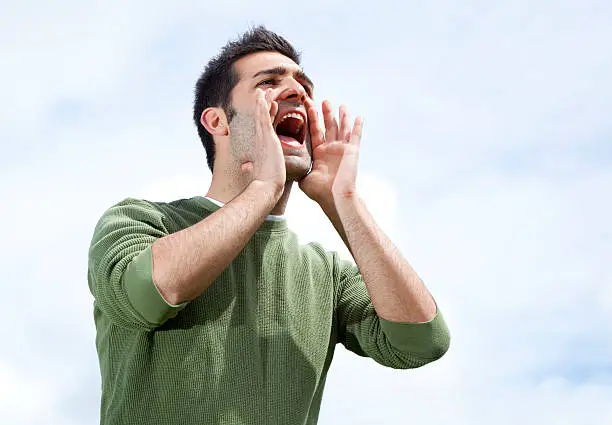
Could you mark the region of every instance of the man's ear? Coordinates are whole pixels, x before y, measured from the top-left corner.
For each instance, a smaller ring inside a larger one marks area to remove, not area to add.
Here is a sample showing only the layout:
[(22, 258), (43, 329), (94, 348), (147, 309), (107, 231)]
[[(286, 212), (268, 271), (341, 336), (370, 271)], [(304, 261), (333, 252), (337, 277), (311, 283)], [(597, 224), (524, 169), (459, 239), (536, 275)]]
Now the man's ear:
[(212, 136), (226, 136), (229, 134), (229, 130), (226, 115), (222, 108), (216, 107), (210, 107), (204, 110), (200, 118), (200, 122)]

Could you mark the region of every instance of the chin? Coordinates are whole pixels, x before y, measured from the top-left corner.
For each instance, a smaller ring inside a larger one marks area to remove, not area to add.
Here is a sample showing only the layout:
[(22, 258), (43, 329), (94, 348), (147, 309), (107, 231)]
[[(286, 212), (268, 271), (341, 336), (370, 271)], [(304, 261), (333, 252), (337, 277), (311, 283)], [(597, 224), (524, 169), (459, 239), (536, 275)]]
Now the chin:
[(285, 164), (286, 170), (286, 181), (297, 181), (301, 179), (309, 172), (310, 168), (310, 158), (288, 157), (290, 158), (286, 158)]

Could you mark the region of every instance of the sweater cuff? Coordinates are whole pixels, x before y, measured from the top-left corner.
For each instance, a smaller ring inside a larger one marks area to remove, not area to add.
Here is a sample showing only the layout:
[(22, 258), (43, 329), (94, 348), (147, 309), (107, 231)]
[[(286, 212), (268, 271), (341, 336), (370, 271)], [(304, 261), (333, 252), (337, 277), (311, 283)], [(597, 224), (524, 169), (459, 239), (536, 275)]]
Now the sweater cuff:
[(440, 357), (448, 350), (450, 343), (450, 335), (446, 324), (441, 312), (438, 309), (435, 316), (430, 321), (421, 323), (412, 323), (392, 322), (379, 317), (382, 329), (391, 345), (401, 351), (409, 353), (423, 359), (435, 359)]
[(176, 316), (187, 304), (187, 301), (178, 305), (171, 305), (163, 298), (153, 280), (153, 273), (152, 248), (149, 246), (133, 259), (126, 269), (123, 280), (124, 288), (126, 292), (128, 300), (136, 312), (146, 321), (154, 325), (161, 325), (167, 320)]

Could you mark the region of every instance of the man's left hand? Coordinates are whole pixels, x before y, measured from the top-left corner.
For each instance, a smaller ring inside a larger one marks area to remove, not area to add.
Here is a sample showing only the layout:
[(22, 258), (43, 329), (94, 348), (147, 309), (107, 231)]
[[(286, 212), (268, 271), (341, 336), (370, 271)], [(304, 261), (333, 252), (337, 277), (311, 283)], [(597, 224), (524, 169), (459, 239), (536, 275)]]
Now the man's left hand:
[(352, 198), (356, 193), (356, 181), (358, 161), (359, 146), (362, 134), (363, 118), (357, 117), (352, 127), (347, 109), (344, 105), (339, 108), (339, 124), (333, 112), (330, 101), (323, 101), (322, 110), (325, 127), (325, 133), (321, 127), (315, 103), (309, 99), (306, 102), (312, 146), (313, 165), (311, 171), (299, 182), (299, 186), (304, 193), (322, 206), (331, 204), (340, 197), (345, 198)]

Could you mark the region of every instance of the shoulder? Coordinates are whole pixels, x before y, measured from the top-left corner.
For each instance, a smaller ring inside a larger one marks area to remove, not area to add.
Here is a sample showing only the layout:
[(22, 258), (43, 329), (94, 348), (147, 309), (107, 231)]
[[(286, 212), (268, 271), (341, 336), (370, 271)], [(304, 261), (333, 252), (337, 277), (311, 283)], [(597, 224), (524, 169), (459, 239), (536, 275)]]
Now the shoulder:
[(180, 214), (187, 214), (196, 212), (200, 213), (208, 209), (206, 203), (204, 202), (202, 197), (197, 196), (195, 197), (187, 198), (183, 198), (167, 202), (157, 201), (145, 201), (164, 211)]
[(99, 220), (97, 227), (103, 226), (109, 222), (119, 222), (127, 224), (135, 222), (145, 223), (157, 227), (161, 226), (166, 227), (174, 227), (177, 222), (188, 220), (201, 220), (206, 214), (202, 204), (197, 197), (185, 199), (180, 199), (168, 202), (154, 201), (132, 197), (127, 197), (106, 209)]
[(146, 220), (148, 218), (159, 214), (158, 210), (152, 202), (141, 199), (138, 199), (129, 197), (115, 203), (103, 211), (98, 221), (96, 229), (107, 226), (112, 223), (129, 223), (129, 222)]
[(109, 208), (109, 210), (120, 209), (131, 211), (145, 211), (150, 212), (154, 211), (161, 214), (189, 214), (197, 211), (201, 212), (204, 208), (204, 205), (201, 201), (201, 197), (184, 198), (171, 201), (155, 201), (131, 197), (127, 197)]
[(203, 218), (203, 208), (199, 207), (197, 198), (176, 200), (171, 202), (158, 202), (131, 197), (127, 197), (107, 208), (101, 215), (95, 225), (91, 242), (92, 246), (103, 240), (119, 241), (124, 238), (142, 235), (146, 235), (158, 238), (183, 229), (195, 223)]
[(310, 243), (300, 245), (300, 251), (304, 256), (319, 260), (328, 263), (333, 263), (336, 254), (335, 252), (326, 250), (320, 243), (316, 242), (308, 242)]
[(310, 259), (315, 262), (330, 269), (338, 278), (344, 273), (356, 272), (357, 268), (353, 262), (343, 259), (340, 254), (336, 251), (326, 249), (321, 243), (315, 242), (310, 242), (304, 245), (300, 245), (300, 250), (303, 256)]

